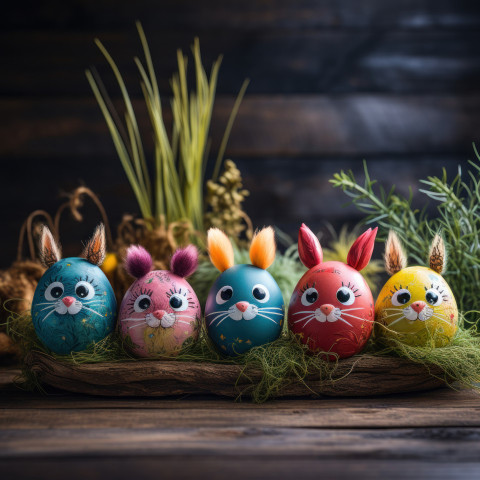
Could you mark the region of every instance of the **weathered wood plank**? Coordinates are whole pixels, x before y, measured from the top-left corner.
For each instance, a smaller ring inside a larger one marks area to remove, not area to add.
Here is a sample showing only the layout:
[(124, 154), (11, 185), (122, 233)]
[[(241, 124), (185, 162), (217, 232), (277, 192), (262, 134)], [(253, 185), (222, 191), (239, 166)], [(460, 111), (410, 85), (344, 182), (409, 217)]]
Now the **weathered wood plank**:
[(365, 460), (361, 458), (348, 459), (304, 457), (296, 458), (267, 457), (261, 458), (253, 458), (233, 456), (219, 457), (190, 456), (186, 458), (179, 456), (164, 457), (132, 455), (114, 458), (100, 458), (36, 459), (38, 458), (0, 460), (0, 469), (5, 478), (34, 478), (38, 480), (83, 480), (87, 478), (114, 478), (118, 480), (131, 480), (131, 478), (141, 478), (147, 480), (158, 480), (159, 476), (164, 479), (189, 480), (193, 478), (207, 478), (211, 480), (244, 479), (247, 471), (250, 480), (274, 480), (296, 478), (304, 480), (318, 480), (319, 476), (339, 480), (351, 480), (356, 477), (365, 480), (396, 480), (408, 478), (431, 480), (445, 480), (449, 479), (478, 480), (480, 473), (480, 466), (479, 462), (467, 463), (459, 463), (438, 459), (434, 461), (404, 460)]
[[(355, 155), (403, 154), (409, 153), (452, 154), (462, 150), (479, 136), (477, 126), (480, 122), (480, 96), (418, 96), (412, 95), (400, 96), (357, 94), (331, 97), (317, 95), (293, 96), (248, 96), (241, 106), (227, 150), (227, 155), (235, 157)], [(12, 159), (26, 157), (46, 158), (50, 157), (75, 159), (91, 155), (111, 157), (114, 150), (106, 125), (94, 100), (75, 100), (45, 99), (31, 100), (9, 99), (0, 101), (0, 116), (9, 120), (3, 129), (0, 145), (0, 157)], [(217, 149), (233, 103), (232, 97), (220, 97), (215, 108), (212, 126), (212, 152)], [(141, 101), (133, 104), (138, 110), (139, 123), (149, 146), (150, 132), (148, 119)]]
[(128, 397), (95, 397), (86, 395), (69, 393), (58, 390), (50, 390), (50, 394), (41, 394), (36, 392), (24, 391), (18, 389), (5, 393), (2, 389), (0, 399), (0, 407), (9, 413), (13, 410), (38, 408), (59, 410), (72, 409), (79, 411), (94, 409), (102, 409), (107, 412), (111, 409), (137, 410), (178, 410), (189, 411), (211, 409), (223, 414), (225, 410), (244, 411), (244, 410), (267, 411), (290, 409), (294, 413), (307, 411), (330, 410), (334, 408), (343, 409), (361, 409), (387, 410), (398, 408), (402, 409), (445, 410), (449, 408), (471, 410), (476, 410), (480, 404), (480, 393), (474, 390), (463, 390), (459, 391), (446, 388), (437, 389), (432, 391), (372, 397), (340, 398), (335, 398), (323, 396), (319, 398), (292, 398), (274, 399), (263, 404), (254, 404), (249, 401), (238, 401), (232, 402), (232, 399), (204, 395), (184, 396), (177, 398)]
[(72, 429), (48, 429), (0, 430), (0, 458), (65, 457), (101, 457), (107, 455), (115, 458), (126, 454), (167, 456), (176, 455), (189, 455), (252, 457), (283, 456), (289, 458), (307, 457), (351, 459), (361, 457), (365, 459), (428, 460), (434, 461), (477, 462), (480, 454), (480, 428), (434, 428), (363, 430), (331, 430), (300, 428), (266, 428), (244, 427), (208, 428), (164, 428), (160, 426), (156, 429), (137, 429), (123, 428), (86, 430)]
[(478, 26), (480, 22), (478, 4), (471, 0), (406, 0), (390, 4), (387, 9), (383, 0), (344, 0), (340, 2), (333, 0), (277, 0), (273, 3), (269, 0), (245, 0), (241, 2), (227, 2), (220, 0), (211, 0), (200, 2), (193, 0), (164, 0), (160, 3), (153, 0), (137, 0), (134, 4), (127, 2), (118, 3), (113, 0), (76, 0), (65, 3), (55, 0), (40, 2), (27, 2), (28, 9), (15, 3), (10, 3), (0, 21), (2, 28), (17, 29), (36, 28), (41, 24), (44, 28), (77, 30), (86, 28), (97, 29), (103, 28), (122, 29), (131, 26), (133, 19), (138, 18), (148, 27), (160, 30), (167, 28), (183, 29), (202, 28), (268, 29), (274, 25), (280, 28), (400, 28), (418, 29), (423, 28), (465, 28)]
[[(236, 94), (244, 78), (250, 78), (249, 94), (339, 93), (360, 92), (407, 93), (470, 93), (479, 91), (480, 75), (480, 31), (446, 32), (395, 32), (379, 30), (368, 30), (359, 32), (315, 31), (307, 30), (291, 32), (269, 31), (251, 33), (234, 30), (208, 30), (201, 33), (200, 38), (205, 65), (209, 66), (220, 53), (224, 55), (217, 91), (222, 94)], [(103, 56), (93, 42), (95, 36), (99, 37), (116, 60), (132, 96), (141, 96), (140, 77), (132, 58), (136, 55), (143, 58), (134, 27), (122, 33), (101, 32), (54, 32), (43, 30), (0, 33), (0, 44), (9, 46), (2, 53), (5, 74), (0, 77), (0, 95), (37, 96), (93, 96), (84, 74), (85, 67), (96, 65), (109, 91), (117, 91), (116, 83)], [(195, 32), (154, 28), (148, 34), (161, 94), (171, 95), (170, 77), (177, 68), (176, 49), (181, 48), (188, 54)]]
[(231, 402), (229, 409), (222, 409), (220, 414), (214, 403), (208, 408), (199, 408), (192, 402), (190, 408), (128, 409), (109, 408), (107, 412), (103, 409), (62, 409), (60, 415), (57, 409), (44, 409), (41, 402), (34, 409), (0, 409), (0, 430), (47, 429), (87, 429), (124, 428), (141, 429), (174, 428), (179, 426), (191, 428), (266, 427), (341, 429), (369, 428), (373, 429), (386, 428), (467, 427), (480, 427), (480, 406), (467, 408), (453, 406), (445, 408), (407, 407), (378, 408), (354, 406), (348, 407), (338, 407), (330, 404), (329, 408), (316, 408), (311, 404), (306, 408), (300, 408), (294, 400), (282, 407), (258, 409), (254, 406), (237, 408), (235, 403)]

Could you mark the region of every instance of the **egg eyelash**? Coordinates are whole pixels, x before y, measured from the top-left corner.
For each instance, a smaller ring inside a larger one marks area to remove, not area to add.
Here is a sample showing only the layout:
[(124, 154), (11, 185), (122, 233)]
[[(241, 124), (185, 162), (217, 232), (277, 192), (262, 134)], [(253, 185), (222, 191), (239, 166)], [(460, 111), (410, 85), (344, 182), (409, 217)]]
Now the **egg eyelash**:
[(315, 288), (316, 283), (315, 281), (312, 285), (308, 284), (308, 283), (303, 286), (300, 290), (300, 291), (302, 294), (307, 290), (310, 288)]
[(181, 286), (177, 292), (177, 290), (175, 286), (166, 293), (167, 297), (170, 299), (173, 294), (177, 294), (182, 295), (187, 299), (189, 307), (194, 309), (195, 305), (195, 304), (192, 297), (188, 295), (189, 291), (188, 289), (184, 292), (183, 293)]
[(434, 289), (438, 291), (444, 301), (448, 301), (449, 298), (444, 289), (441, 290), (441, 286), (437, 284), (438, 285), (436, 285), (432, 283), (430, 287), (431, 288), (424, 286), (425, 291), (427, 291), (430, 289)]
[(133, 292), (133, 298), (129, 301), (128, 305), (132, 305), (136, 302), (135, 301), (139, 296), (144, 295), (152, 296), (153, 292), (152, 290), (142, 287), (139, 291), (137, 291)]
[(63, 283), (63, 277), (61, 276), (54, 276), (56, 277), (51, 276), (48, 281), (46, 280), (41, 291), (41, 294), (44, 295), (46, 290), (51, 283), (55, 282), (59, 282)]
[(394, 291), (395, 290), (390, 290), (390, 292), (393, 296), (397, 291), (404, 289), (409, 290), (408, 285), (404, 287), (403, 287), (400, 283), (399, 288), (395, 285), (392, 287), (396, 290)]
[(359, 297), (362, 295), (360, 294), (356, 295), (356, 291), (357, 293), (359, 289), (352, 283), (351, 284), (350, 280), (346, 286), (342, 280), (342, 287), (346, 287), (350, 289), (354, 294), (355, 297)]
[(79, 276), (74, 278), (74, 282), (77, 283), (81, 281), (85, 281), (91, 284), (95, 291), (96, 296), (101, 296), (103, 295), (96, 292), (99, 292), (99, 287), (98, 285), (94, 283), (94, 279), (93, 278), (89, 278), (87, 274), (85, 277)]

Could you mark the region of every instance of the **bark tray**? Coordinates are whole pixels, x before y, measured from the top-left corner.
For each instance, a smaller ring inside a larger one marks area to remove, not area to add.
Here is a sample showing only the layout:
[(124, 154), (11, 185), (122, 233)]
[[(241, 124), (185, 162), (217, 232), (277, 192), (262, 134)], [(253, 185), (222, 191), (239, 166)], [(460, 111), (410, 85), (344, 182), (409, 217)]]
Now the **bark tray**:
[[(248, 377), (241, 375), (242, 366), (210, 363), (171, 361), (141, 361), (117, 363), (111, 362), (78, 365), (59, 361), (43, 353), (31, 352), (26, 359), (26, 365), (37, 377), (41, 383), (72, 392), (108, 396), (154, 396), (158, 397), (188, 394), (212, 394), (231, 397), (249, 396), (253, 384), (260, 380), (263, 372), (249, 370)], [(439, 367), (433, 366), (429, 368), (400, 358), (363, 355), (339, 361), (338, 366), (334, 374), (334, 381), (321, 381), (318, 374), (310, 374), (305, 380), (306, 385), (294, 379), (279, 392), (278, 396), (302, 396), (315, 394), (333, 396), (369, 396), (429, 390), (445, 385), (445, 374)]]

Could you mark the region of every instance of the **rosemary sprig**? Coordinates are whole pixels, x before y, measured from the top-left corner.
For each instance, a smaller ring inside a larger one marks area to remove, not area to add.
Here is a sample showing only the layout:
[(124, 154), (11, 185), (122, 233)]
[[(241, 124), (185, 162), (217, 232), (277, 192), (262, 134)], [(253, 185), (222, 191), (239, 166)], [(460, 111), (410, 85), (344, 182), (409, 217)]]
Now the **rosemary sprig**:
[(385, 239), (389, 229), (394, 229), (402, 239), (407, 247), (410, 264), (426, 265), (428, 248), (435, 232), (443, 233), (449, 256), (448, 269), (445, 276), (454, 293), (460, 308), (463, 311), (480, 311), (480, 296), (478, 292), (480, 281), (480, 155), (473, 144), (476, 161), (468, 161), (469, 169), (465, 176), (459, 166), (457, 176), (449, 181), (445, 168), (441, 177), (430, 176), (420, 182), (427, 187), (419, 191), (436, 203), (436, 216), (427, 215), (425, 207), (422, 211), (412, 207), (412, 194), (406, 197), (396, 194), (394, 186), (388, 193), (374, 181), (370, 179), (366, 163), (364, 161), (365, 180), (362, 184), (358, 183), (352, 171), (336, 173), (330, 181), (333, 186), (341, 188), (351, 198), (351, 202), (362, 212), (366, 214), (365, 223), (376, 223), (380, 226), (379, 239)]

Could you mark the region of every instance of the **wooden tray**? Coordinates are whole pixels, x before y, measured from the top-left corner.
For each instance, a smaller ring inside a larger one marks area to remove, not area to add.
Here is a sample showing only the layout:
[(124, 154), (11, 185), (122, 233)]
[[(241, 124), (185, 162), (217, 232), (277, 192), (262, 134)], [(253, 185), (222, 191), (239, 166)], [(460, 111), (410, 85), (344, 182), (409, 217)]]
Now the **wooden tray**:
[[(242, 367), (234, 365), (171, 361), (141, 361), (117, 363), (111, 362), (77, 365), (61, 362), (45, 354), (38, 352), (31, 352), (26, 359), (27, 367), (36, 374), (41, 383), (72, 392), (109, 396), (165, 396), (189, 394), (212, 394), (233, 397), (251, 395), (252, 382), (256, 382), (262, 377), (262, 372), (249, 370), (248, 377), (241, 376)], [(334, 381), (320, 381), (318, 375), (309, 375), (305, 380), (308, 387), (297, 380), (293, 380), (280, 391), (278, 396), (302, 396), (315, 394), (333, 396), (369, 396), (429, 390), (445, 385), (445, 374), (439, 367), (430, 368), (399, 358), (364, 355), (340, 361), (334, 375)]]

